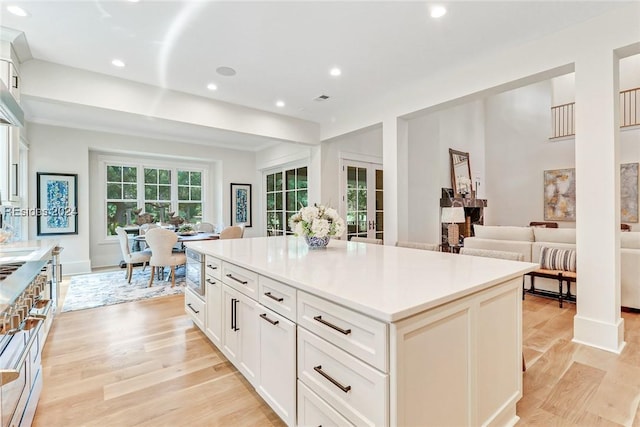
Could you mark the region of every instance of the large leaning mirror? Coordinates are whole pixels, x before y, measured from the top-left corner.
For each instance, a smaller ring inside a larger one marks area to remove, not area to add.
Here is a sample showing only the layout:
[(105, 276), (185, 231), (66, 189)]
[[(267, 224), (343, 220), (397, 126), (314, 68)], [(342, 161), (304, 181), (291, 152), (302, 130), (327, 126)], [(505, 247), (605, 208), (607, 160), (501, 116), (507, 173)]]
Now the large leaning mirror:
[(455, 150), (449, 149), (451, 169), (451, 174), (452, 186), (456, 194), (458, 195), (470, 194), (473, 190), (470, 167), (469, 153)]

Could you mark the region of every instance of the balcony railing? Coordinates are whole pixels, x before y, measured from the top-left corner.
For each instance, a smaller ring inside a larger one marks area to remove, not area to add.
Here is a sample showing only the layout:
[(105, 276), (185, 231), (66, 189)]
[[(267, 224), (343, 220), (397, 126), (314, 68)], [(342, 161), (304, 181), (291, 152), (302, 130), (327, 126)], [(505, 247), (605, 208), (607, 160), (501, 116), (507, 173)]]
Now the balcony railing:
[[(575, 102), (565, 104), (551, 107), (552, 125), (552, 135), (549, 139), (554, 139), (566, 137), (570, 137), (575, 135)], [(620, 92), (620, 107), (621, 127), (628, 127), (640, 125), (640, 88), (635, 88)]]

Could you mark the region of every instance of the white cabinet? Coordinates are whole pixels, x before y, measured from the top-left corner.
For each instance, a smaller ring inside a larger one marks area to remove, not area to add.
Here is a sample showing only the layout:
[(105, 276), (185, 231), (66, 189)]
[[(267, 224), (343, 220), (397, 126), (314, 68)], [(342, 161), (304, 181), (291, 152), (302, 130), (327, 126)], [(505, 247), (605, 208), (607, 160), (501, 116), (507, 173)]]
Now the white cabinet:
[(199, 327), (202, 331), (204, 329), (205, 319), (205, 302), (197, 295), (188, 288), (185, 288), (185, 311), (190, 317), (193, 321), (195, 325)]
[(258, 316), (259, 306), (257, 302), (224, 284), (222, 289), (223, 299), (223, 315), (222, 350), (226, 357), (234, 364), (250, 383), (256, 387), (259, 381), (260, 365), (259, 317)]
[(287, 425), (295, 425), (296, 421), (296, 325), (284, 317), (270, 310), (260, 306), (259, 316), (261, 320), (259, 324), (260, 348), (260, 377), (258, 392), (271, 407), (283, 420)]
[(205, 333), (210, 340), (219, 348), (221, 348), (222, 342), (222, 285), (221, 281), (208, 274), (205, 279), (206, 293), (206, 308)]

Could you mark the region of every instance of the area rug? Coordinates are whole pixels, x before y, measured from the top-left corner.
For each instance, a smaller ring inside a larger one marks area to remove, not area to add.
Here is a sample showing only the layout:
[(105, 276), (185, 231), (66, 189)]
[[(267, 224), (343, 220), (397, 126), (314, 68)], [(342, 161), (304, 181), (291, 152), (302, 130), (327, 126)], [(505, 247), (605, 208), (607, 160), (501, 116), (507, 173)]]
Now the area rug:
[[(153, 298), (184, 293), (184, 268), (179, 268), (176, 275), (176, 283), (174, 288), (171, 287), (171, 281), (154, 279), (152, 287), (148, 287), (150, 268), (143, 270), (136, 267), (134, 271), (131, 283), (127, 283), (125, 270), (113, 271), (72, 276), (62, 310), (62, 312), (66, 312)], [(168, 273), (164, 278), (168, 278)]]

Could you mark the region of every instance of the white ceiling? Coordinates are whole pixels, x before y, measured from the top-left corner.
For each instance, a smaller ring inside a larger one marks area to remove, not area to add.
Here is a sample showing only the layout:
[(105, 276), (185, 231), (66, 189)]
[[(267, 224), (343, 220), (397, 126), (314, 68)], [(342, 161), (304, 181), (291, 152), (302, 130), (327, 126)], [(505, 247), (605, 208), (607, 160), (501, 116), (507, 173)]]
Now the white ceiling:
[[(371, 1), (336, 2), (318, 1), (275, 2), (217, 1), (34, 1), (16, 0), (2, 4), (19, 4), (31, 15), (21, 19), (1, 10), (0, 26), (24, 32), (34, 58), (317, 122), (329, 123), (342, 114), (448, 67), (552, 33), (625, 4), (612, 1), (497, 1), (444, 2), (449, 12), (437, 21), (429, 16), (431, 2)], [(234, 77), (219, 76), (215, 70), (221, 66), (230, 66), (238, 72)], [(113, 58), (122, 58), (128, 65), (121, 70), (110, 65)], [(34, 115), (46, 116), (48, 109), (35, 106), (29, 110)], [(339, 77), (330, 77), (328, 70), (338, 65), (344, 73)], [(208, 91), (205, 86), (212, 81), (218, 85), (217, 92)], [(312, 100), (323, 93), (331, 99), (321, 102)], [(41, 121), (61, 121), (54, 117), (34, 117)], [(286, 101), (284, 109), (274, 106), (277, 99)], [(176, 134), (191, 132), (176, 126)], [(73, 108), (67, 110), (73, 117)]]

